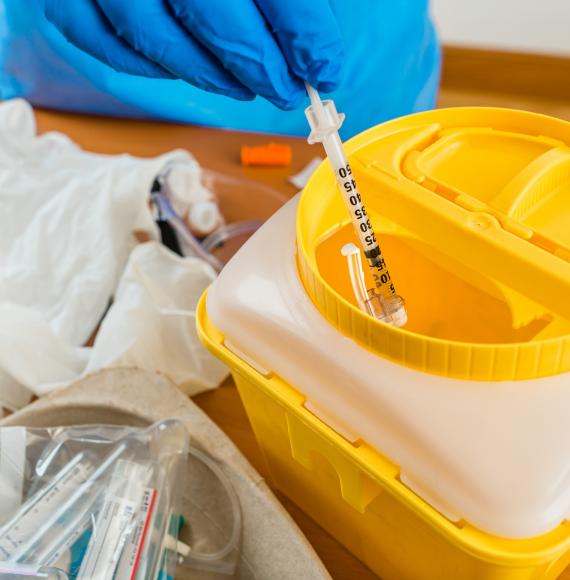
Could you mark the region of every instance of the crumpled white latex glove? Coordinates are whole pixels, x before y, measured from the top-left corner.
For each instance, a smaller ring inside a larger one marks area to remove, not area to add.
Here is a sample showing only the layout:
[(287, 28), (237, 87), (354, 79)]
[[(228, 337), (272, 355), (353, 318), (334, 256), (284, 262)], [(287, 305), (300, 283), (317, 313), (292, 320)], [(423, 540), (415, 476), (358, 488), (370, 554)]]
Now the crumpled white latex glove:
[[(37, 135), (33, 110), (24, 100), (13, 100), (0, 104), (0, 272), (0, 405), (14, 410), (28, 403), (32, 393), (40, 395), (74, 380), (84, 372), (92, 352), (83, 347), (101, 320), (115, 292), (130, 254), (137, 244), (134, 232), (144, 232), (150, 239), (159, 239), (149, 203), (149, 191), (156, 176), (173, 163), (184, 163), (199, 176), (200, 168), (191, 155), (181, 150), (151, 159), (140, 159), (128, 155), (110, 156), (85, 152), (64, 135), (57, 133)], [(168, 369), (168, 337), (163, 333), (165, 359), (153, 355), (158, 370)], [(201, 378), (199, 370), (192, 368), (189, 376), (200, 377), (195, 384), (210, 385), (215, 382), (210, 375)], [(188, 341), (188, 345), (194, 345), (195, 332), (192, 328)], [(147, 356), (131, 352), (130, 356), (142, 361)], [(187, 359), (189, 369), (196, 363), (190, 353)], [(136, 330), (147, 333), (153, 330), (139, 325)], [(198, 297), (189, 292), (188, 297), (197, 301)], [(111, 360), (107, 349), (106, 360)]]
[(216, 277), (214, 270), (205, 262), (197, 258), (182, 258), (156, 242), (148, 242), (137, 247), (132, 253), (116, 294), (114, 303), (100, 327), (85, 373), (112, 366), (132, 366), (149, 370), (160, 370), (175, 382), (179, 387), (190, 395), (218, 386), (228, 373), (227, 368), (211, 355), (202, 345), (195, 330), (197, 301), (204, 291)]
[(0, 404), (9, 410), (16, 410), (27, 404), (34, 393), (40, 395), (75, 380), (83, 371), (88, 361), (91, 349), (73, 345), (56, 335), (42, 315), (32, 309), (8, 302), (1, 302), (0, 307)]

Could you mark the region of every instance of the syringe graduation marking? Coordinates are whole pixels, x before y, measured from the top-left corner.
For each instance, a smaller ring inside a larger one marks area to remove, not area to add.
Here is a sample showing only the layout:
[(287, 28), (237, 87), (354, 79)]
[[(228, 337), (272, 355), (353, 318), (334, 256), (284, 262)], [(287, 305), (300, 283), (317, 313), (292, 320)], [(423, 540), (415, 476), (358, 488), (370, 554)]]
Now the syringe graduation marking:
[(383, 296), (390, 297), (396, 294), (395, 288), (383, 257), (368, 215), (360, 194), (349, 163), (347, 162), (344, 166), (339, 168), (336, 174), (338, 186), (342, 192), (349, 211), (352, 215), (352, 219), (356, 232), (372, 273), (376, 287)]
[[(350, 215), (359, 243), (363, 250), (373, 277), (375, 287), (366, 291), (367, 297), (361, 296), (360, 287), (364, 282), (362, 272), (356, 293), (365, 305), (366, 311), (373, 316), (396, 326), (402, 326), (408, 321), (403, 299), (397, 294), (374, 232), (369, 216), (364, 205), (351, 167), (349, 163), (339, 134), (339, 130), (344, 120), (344, 115), (338, 113), (332, 100), (322, 101), (318, 93), (313, 87), (305, 83), (311, 104), (305, 111), (311, 130), (308, 140), (310, 144), (319, 142), (323, 144), (340, 192)], [(355, 267), (349, 259), (349, 269)], [(377, 307), (372, 308), (373, 301), (378, 302)]]

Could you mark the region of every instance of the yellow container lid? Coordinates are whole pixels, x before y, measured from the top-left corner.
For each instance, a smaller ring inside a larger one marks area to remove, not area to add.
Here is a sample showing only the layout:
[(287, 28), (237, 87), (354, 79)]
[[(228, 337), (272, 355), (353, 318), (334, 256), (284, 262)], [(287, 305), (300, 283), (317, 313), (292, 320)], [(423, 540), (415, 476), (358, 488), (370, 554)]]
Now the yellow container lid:
[(445, 376), (482, 380), (528, 379), (570, 371), (570, 146), (570, 123), (541, 115), (504, 109), (462, 108), (426, 112), (386, 123), (353, 138), (345, 147), (399, 294), (406, 299), (410, 319), (405, 328), (390, 327), (364, 314), (355, 303), (339, 249), (354, 236), (329, 163), (323, 163), (306, 186), (299, 203), (297, 219), (298, 265), (306, 291), (323, 315), (342, 332), (378, 354), (409, 367)]

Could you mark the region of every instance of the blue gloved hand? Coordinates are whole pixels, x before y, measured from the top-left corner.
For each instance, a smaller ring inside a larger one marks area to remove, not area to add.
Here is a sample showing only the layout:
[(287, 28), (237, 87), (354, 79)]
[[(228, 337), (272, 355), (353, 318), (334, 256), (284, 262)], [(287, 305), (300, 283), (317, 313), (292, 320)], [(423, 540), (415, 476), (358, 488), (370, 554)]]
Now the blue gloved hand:
[(305, 95), (302, 81), (306, 80), (324, 93), (333, 90), (340, 82), (344, 51), (339, 29), (328, 0), (43, 0), (46, 16), (71, 43), (120, 72), (156, 78), (179, 78), (200, 88), (247, 101), (259, 94), (281, 108), (290, 109), (300, 105)]

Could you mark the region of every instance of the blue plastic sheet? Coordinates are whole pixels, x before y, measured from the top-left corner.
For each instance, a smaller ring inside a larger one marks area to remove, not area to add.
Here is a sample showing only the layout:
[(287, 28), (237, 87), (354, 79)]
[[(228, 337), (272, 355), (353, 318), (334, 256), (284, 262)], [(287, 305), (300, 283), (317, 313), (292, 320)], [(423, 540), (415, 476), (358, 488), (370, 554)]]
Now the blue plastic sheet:
[[(210, 94), (180, 81), (142, 78), (119, 73), (72, 46), (44, 17), (40, 1), (0, 0), (0, 98), (25, 97), (35, 106), (108, 115), (159, 119), (243, 130), (306, 136), (308, 129), (302, 109), (286, 112), (259, 98), (249, 102), (239, 102), (223, 96)], [(347, 55), (343, 83), (330, 95), (335, 99), (338, 110), (348, 114), (342, 132), (345, 139), (385, 120), (434, 107), (439, 82), (440, 54), (436, 33), (430, 19), (428, 0), (330, 0), (346, 43)]]

